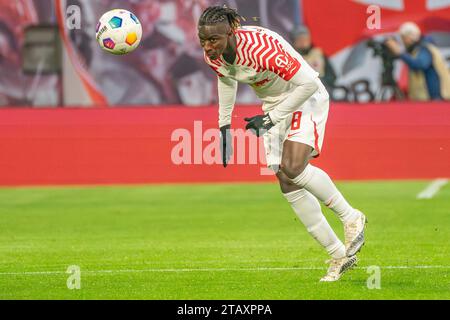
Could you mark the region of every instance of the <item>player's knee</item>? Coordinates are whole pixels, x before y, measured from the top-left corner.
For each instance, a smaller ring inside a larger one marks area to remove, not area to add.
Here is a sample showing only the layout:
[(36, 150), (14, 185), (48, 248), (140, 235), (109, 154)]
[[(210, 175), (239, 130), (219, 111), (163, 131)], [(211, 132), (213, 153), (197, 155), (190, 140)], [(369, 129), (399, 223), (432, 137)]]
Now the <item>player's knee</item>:
[(283, 194), (285, 194), (293, 191), (298, 190), (298, 186), (297, 186), (281, 171), (280, 170), (277, 174), (277, 177), (279, 181), (280, 187), (281, 190)]
[(293, 179), (300, 175), (304, 170), (309, 162), (301, 161), (294, 161), (290, 159), (283, 159), (280, 168), (283, 172), (288, 178)]
[(298, 186), (294, 184), (289, 180), (279, 180), (280, 188), (282, 193), (284, 194), (292, 192), (298, 190), (299, 188)]

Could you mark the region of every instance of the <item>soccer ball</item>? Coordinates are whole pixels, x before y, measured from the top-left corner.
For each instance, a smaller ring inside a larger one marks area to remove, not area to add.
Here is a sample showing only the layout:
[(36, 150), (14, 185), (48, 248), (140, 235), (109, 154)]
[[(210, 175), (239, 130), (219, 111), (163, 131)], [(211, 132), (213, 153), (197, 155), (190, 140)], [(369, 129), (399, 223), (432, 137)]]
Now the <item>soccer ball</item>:
[(102, 49), (110, 53), (117, 55), (123, 55), (134, 51), (138, 46), (141, 40), (142, 34), (142, 25), (136, 16), (132, 13), (123, 9), (115, 9), (105, 13), (99, 20), (96, 29), (96, 39)]

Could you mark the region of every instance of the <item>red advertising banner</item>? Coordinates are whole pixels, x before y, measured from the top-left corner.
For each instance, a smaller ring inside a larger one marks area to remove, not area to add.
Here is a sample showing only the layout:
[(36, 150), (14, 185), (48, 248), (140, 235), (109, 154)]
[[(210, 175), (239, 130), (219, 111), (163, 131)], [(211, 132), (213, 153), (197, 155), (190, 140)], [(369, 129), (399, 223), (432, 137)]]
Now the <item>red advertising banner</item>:
[[(226, 168), (222, 167), (216, 147), (218, 135), (216, 128), (217, 109), (213, 107), (193, 108), (167, 107), (161, 108), (67, 109), (0, 109), (0, 186), (88, 184), (171, 183), (271, 181), (276, 179), (265, 170), (262, 144), (245, 135), (245, 143), (236, 142), (233, 163)], [(427, 179), (450, 176), (450, 107), (444, 103), (418, 104), (399, 103), (357, 105), (335, 104), (331, 107), (322, 154), (314, 163), (322, 167), (335, 179)], [(236, 107), (233, 123), (237, 135), (243, 137), (244, 117), (260, 113), (260, 107)]]

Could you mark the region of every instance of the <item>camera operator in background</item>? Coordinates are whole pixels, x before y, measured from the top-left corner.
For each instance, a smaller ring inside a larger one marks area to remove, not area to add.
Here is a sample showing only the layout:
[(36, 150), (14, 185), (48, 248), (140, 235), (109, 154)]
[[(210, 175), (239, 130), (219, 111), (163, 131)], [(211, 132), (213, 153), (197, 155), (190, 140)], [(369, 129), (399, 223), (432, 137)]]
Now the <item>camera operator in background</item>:
[(291, 41), (294, 49), (298, 51), (306, 61), (313, 69), (319, 73), (319, 77), (322, 82), (326, 87), (327, 91), (332, 92), (332, 88), (334, 87), (336, 79), (336, 74), (328, 59), (323, 52), (321, 48), (315, 47), (312, 43), (311, 37), (309, 29), (305, 26), (300, 26), (292, 31), (291, 32)]
[(394, 55), (397, 56), (409, 66), (408, 89), (408, 96), (410, 100), (422, 101), (435, 100), (450, 100), (450, 73), (445, 61), (437, 47), (433, 45), (430, 41), (421, 36), (421, 32), (418, 26), (412, 22), (407, 22), (402, 24), (399, 30), (401, 38), (406, 50), (404, 52), (398, 43), (392, 38), (388, 39), (385, 44)]

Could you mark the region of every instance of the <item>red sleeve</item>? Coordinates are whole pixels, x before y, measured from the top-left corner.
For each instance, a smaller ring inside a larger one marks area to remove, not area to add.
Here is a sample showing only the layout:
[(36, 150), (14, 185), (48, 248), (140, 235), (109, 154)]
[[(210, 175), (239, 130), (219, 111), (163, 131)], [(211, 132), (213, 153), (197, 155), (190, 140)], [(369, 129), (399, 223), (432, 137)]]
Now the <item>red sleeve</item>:
[(266, 41), (270, 43), (270, 45), (273, 49), (273, 54), (267, 55), (263, 61), (262, 67), (266, 70), (272, 71), (285, 80), (288, 81), (293, 77), (300, 68), (301, 65), (300, 62), (283, 47), (278, 40), (268, 35)]
[(300, 68), (301, 64), (295, 57), (293, 53), (294, 49), (287, 44), (285, 48), (275, 36), (262, 32), (258, 32), (243, 31), (239, 34), (246, 38), (247, 42), (253, 43), (249, 46), (245, 46), (243, 57), (245, 61), (249, 61), (249, 66), (252, 61), (256, 62), (256, 66), (257, 70), (267, 70), (275, 73), (288, 82), (293, 77)]

